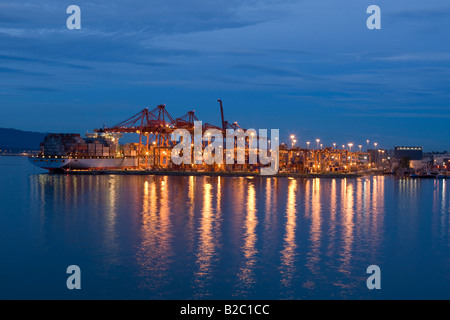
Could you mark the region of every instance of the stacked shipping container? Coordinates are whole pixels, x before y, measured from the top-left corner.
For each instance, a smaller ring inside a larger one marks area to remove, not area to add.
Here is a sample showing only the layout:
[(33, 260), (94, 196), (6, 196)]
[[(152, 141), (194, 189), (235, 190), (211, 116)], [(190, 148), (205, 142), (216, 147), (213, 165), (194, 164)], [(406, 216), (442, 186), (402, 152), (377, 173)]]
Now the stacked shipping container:
[[(114, 157), (122, 155), (121, 148), (118, 144), (118, 139), (107, 136), (90, 136), (84, 139), (78, 134), (61, 134), (53, 133), (47, 135), (44, 141), (40, 146), (40, 151), (41, 155), (52, 156), (63, 156), (86, 157)], [(128, 157), (137, 155), (138, 144), (130, 144), (123, 146), (123, 155)]]
[(48, 134), (45, 138), (44, 142), (40, 144), (40, 150), (42, 154), (49, 155), (65, 155), (71, 153), (75, 151), (78, 145), (84, 142), (84, 138), (81, 138), (80, 134)]

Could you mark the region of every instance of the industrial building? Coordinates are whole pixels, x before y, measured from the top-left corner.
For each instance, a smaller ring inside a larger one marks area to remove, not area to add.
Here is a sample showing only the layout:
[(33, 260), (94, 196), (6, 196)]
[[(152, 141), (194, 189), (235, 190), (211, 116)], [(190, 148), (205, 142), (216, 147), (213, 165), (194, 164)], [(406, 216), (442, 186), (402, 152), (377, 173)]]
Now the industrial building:
[(399, 160), (406, 158), (410, 160), (422, 160), (423, 154), (423, 149), (422, 147), (414, 146), (396, 146), (394, 149), (394, 159)]

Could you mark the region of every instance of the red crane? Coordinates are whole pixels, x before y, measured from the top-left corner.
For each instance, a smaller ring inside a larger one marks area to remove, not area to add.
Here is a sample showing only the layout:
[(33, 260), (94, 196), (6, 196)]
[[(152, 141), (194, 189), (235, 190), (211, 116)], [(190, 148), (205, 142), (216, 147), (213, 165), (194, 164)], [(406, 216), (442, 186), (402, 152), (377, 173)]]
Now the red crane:
[[(159, 105), (151, 110), (146, 108), (129, 118), (111, 127), (105, 127), (102, 129), (93, 130), (96, 132), (121, 133), (139, 133), (138, 157), (141, 158), (141, 151), (144, 146), (142, 137), (146, 136), (145, 147), (145, 163), (147, 166), (148, 158), (149, 144), (153, 142), (155, 153), (155, 165), (160, 164), (161, 154), (161, 149), (168, 149), (171, 145), (171, 135), (174, 130), (178, 128), (188, 129), (192, 134), (194, 130), (194, 122), (199, 120), (193, 111), (187, 112), (184, 116), (174, 119), (172, 117), (166, 109), (164, 105)], [(222, 100), (219, 99), (221, 111), (222, 124), (222, 128), (208, 123), (204, 123), (202, 128), (203, 132), (209, 129), (216, 129), (222, 131), (224, 135), (227, 129), (241, 129), (236, 122), (232, 124), (224, 120)], [(158, 157), (156, 157), (156, 150), (158, 150)]]

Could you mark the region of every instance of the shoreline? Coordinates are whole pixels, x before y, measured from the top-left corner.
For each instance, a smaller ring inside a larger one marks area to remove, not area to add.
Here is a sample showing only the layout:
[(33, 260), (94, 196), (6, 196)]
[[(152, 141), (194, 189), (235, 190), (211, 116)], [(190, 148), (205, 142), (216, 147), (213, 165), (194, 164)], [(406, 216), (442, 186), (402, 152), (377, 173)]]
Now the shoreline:
[(166, 171), (162, 170), (158, 171), (138, 170), (94, 170), (92, 171), (67, 171), (63, 174), (78, 175), (143, 175), (166, 176), (195, 176), (226, 177), (250, 177), (254, 178), (258, 177), (263, 178), (332, 178), (330, 179), (339, 178), (356, 178), (364, 176), (369, 176), (378, 175), (381, 173), (302, 173), (291, 173), (285, 172), (274, 175), (269, 175), (265, 176), (255, 172), (206, 172), (184, 171)]

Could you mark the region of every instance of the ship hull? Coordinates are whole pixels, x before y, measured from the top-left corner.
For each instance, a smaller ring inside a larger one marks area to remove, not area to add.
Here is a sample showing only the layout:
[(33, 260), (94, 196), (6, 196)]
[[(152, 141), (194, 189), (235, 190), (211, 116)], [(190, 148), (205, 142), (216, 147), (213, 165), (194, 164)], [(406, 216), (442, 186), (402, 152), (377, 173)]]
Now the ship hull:
[(84, 170), (107, 169), (116, 169), (132, 167), (136, 167), (138, 163), (138, 158), (110, 158), (112, 157), (104, 158), (58, 158), (54, 159), (48, 158), (32, 157), (28, 159), (32, 164), (40, 168), (48, 170), (52, 172), (56, 172), (70, 170)]

